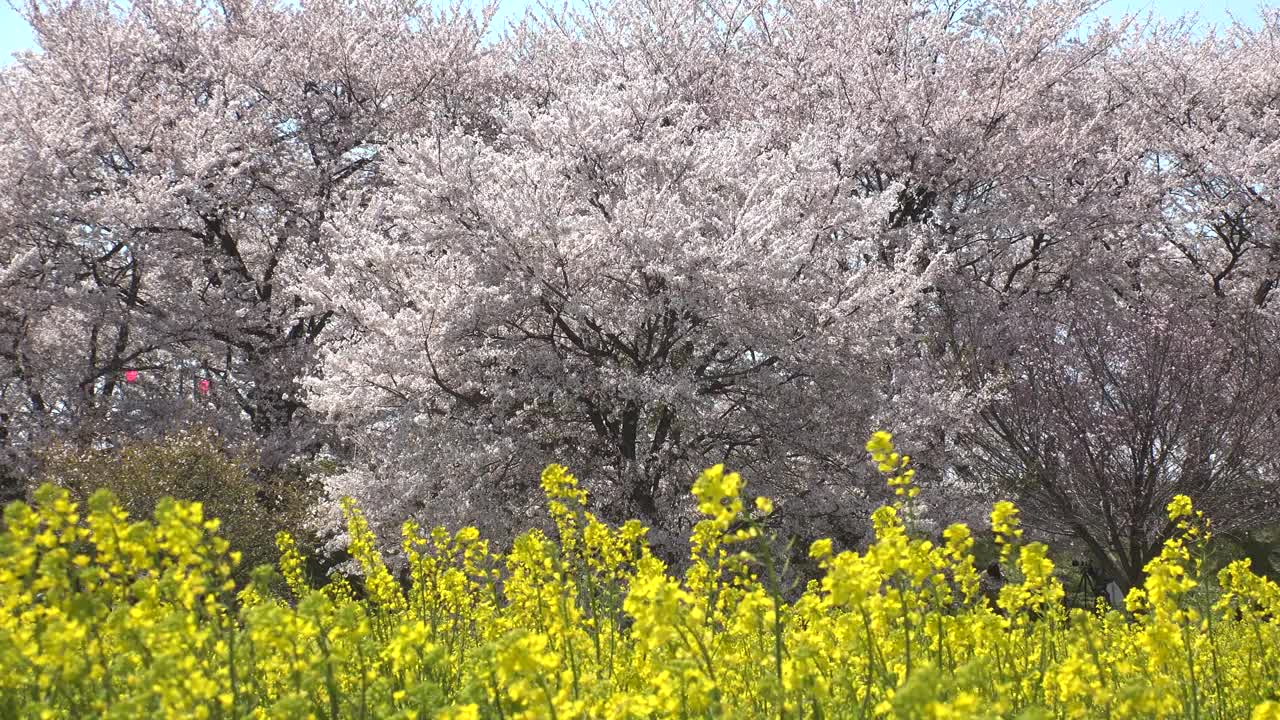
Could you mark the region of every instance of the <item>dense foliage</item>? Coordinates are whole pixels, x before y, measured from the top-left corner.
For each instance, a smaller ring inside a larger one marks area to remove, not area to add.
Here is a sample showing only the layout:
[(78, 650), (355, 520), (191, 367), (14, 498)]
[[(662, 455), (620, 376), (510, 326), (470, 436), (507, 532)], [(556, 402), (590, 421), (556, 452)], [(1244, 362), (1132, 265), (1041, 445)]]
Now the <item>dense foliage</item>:
[(80, 448), (67, 444), (53, 445), (42, 456), (43, 473), (32, 481), (32, 492), (38, 484), (50, 483), (68, 489), (72, 501), (84, 502), (98, 489), (111, 490), (121, 509), (136, 519), (151, 516), (160, 501), (167, 497), (199, 502), (207, 516), (219, 518), (221, 535), (234, 539), (235, 548), (242, 554), (242, 565), (234, 577), (244, 581), (254, 566), (274, 563), (279, 554), (274, 539), (279, 532), (288, 532), (306, 546), (313, 545), (310, 519), (320, 495), (317, 482), (307, 476), (323, 474), (314, 468), (265, 469), (255, 463), (253, 448), (226, 448), (213, 433), (191, 431), (174, 435), (159, 441), (136, 441), (122, 448)]
[(41, 46), (0, 71), (0, 494), (15, 493), (52, 440), (90, 449), (157, 437), (192, 422), (213, 426), (231, 442), (253, 441), (268, 466), (329, 450), (344, 466), (326, 481), (332, 497), (356, 496), (380, 539), (394, 538), (400, 520), (477, 526), (502, 540), (536, 520), (537, 471), (563, 461), (587, 477), (602, 519), (645, 521), (655, 551), (675, 557), (696, 518), (683, 502), (685, 479), (718, 462), (739, 468), (778, 503), (771, 522), (785, 532), (857, 546), (882, 495), (855, 439), (895, 418), (911, 418), (896, 429), (931, 459), (919, 472), (935, 501), (919, 513), (944, 526), (999, 494), (1018, 499), (1028, 528), (1077, 544), (1124, 586), (1132, 585), (1172, 531), (1162, 511), (1175, 494), (1193, 495), (1224, 532), (1243, 532), (1280, 521), (1280, 318), (1275, 300), (1280, 279), (1280, 10), (1264, 9), (1258, 24), (1205, 31), (1133, 20), (1093, 21), (1099, 0), (624, 0), (575, 2), (536, 12), (499, 34), (484, 14), (388, 0), (27, 0), (19, 3)]
[(6, 508), (0, 554), (0, 707), (6, 717), (547, 718), (755, 717), (804, 718), (1280, 718), (1280, 586), (1251, 574), (1247, 562), (1232, 563), (1219, 573), (1213, 593), (1202, 562), (1211, 524), (1181, 495), (1165, 509), (1177, 532), (1148, 565), (1146, 583), (1127, 594), (1127, 611), (1063, 609), (1063, 588), (1043, 543), (1023, 543), (1016, 508), (998, 502), (989, 516), (1008, 583), (984, 587), (973, 557), (974, 534), (957, 523), (931, 542), (912, 528), (918, 489), (910, 459), (897, 454), (888, 434), (878, 432), (866, 446), (899, 500), (874, 512), (875, 542), (863, 552), (833, 552), (831, 540), (819, 540), (808, 550), (824, 571), (789, 602), (776, 555), (759, 522), (773, 511), (768, 498), (744, 501), (742, 478), (718, 466), (702, 473), (692, 487), (700, 516), (689, 540), (690, 568), (675, 576), (651, 553), (641, 523), (607, 526), (586, 509), (586, 494), (562, 466), (549, 466), (540, 479), (555, 532), (529, 531), (501, 556), (474, 529), (425, 531), (411, 521), (402, 528), (406, 576), (398, 580), (383, 562), (362, 512), (345, 502), (351, 553), (363, 569), (359, 581), (336, 576), (318, 589), (309, 584), (291, 537), (280, 535), (279, 579), (265, 567), (242, 589), (229, 579), (239, 559), (198, 504), (165, 501), (150, 521), (131, 521), (105, 490), (83, 510), (53, 485), (39, 490), (36, 507), (15, 503)]

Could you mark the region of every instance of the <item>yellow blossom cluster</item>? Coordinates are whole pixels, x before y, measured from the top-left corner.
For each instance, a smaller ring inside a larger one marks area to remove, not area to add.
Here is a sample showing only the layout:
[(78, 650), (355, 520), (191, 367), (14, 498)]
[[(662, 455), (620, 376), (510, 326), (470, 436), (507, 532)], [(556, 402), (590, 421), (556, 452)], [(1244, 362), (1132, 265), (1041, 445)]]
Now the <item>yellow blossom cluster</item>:
[(404, 571), (388, 568), (358, 507), (344, 503), (352, 556), (363, 573), (314, 583), (294, 541), (282, 533), (278, 568), (260, 567), (243, 588), (231, 580), (239, 558), (198, 503), (163, 502), (152, 520), (131, 520), (109, 493), (96, 493), (82, 510), (62, 490), (46, 485), (31, 506), (17, 502), (5, 509), (0, 555), (0, 718), (425, 718), (435, 719), (706, 718), (1280, 718), (1280, 588), (1237, 561), (1220, 572), (1215, 593), (1195, 592), (1209, 583), (1201, 563), (1210, 523), (1181, 496), (1168, 506), (1173, 535), (1147, 567), (1145, 584), (1130, 591), (1126, 609), (1069, 610), (1047, 546), (1023, 542), (1014, 506), (999, 502), (990, 517), (1009, 580), (993, 597), (980, 591), (971, 529), (953, 524), (932, 541), (909, 528), (915, 476), (887, 433), (876, 433), (867, 448), (899, 499), (872, 514), (875, 539), (864, 551), (837, 551), (831, 540), (818, 540), (808, 551), (823, 573), (796, 594), (783, 587), (787, 559), (760, 523), (774, 508), (766, 497), (744, 502), (742, 478), (718, 466), (703, 473), (692, 487), (703, 518), (692, 530), (688, 569), (675, 573), (652, 553), (640, 522), (611, 526), (588, 512), (587, 494), (563, 467), (548, 467), (541, 479), (554, 532), (528, 531), (505, 553), (495, 553), (475, 529), (425, 531), (411, 521), (403, 526)]

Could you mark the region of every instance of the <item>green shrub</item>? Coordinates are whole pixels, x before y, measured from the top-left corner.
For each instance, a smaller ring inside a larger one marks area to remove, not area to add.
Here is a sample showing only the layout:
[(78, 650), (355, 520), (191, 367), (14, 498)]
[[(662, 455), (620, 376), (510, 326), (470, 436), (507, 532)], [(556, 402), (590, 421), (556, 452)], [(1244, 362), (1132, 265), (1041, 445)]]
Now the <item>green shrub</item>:
[(193, 430), (152, 441), (139, 441), (114, 449), (82, 449), (64, 443), (47, 448), (42, 457), (43, 472), (36, 483), (50, 483), (68, 489), (75, 500), (84, 500), (100, 489), (109, 489), (132, 518), (150, 517), (163, 497), (202, 503), (207, 516), (220, 518), (224, 534), (235, 539), (235, 547), (243, 554), (241, 582), (255, 565), (276, 562), (275, 535), (283, 530), (300, 539), (304, 547), (310, 547), (307, 519), (320, 494), (316, 481), (300, 466), (270, 473), (256, 465), (252, 449), (226, 447), (212, 431)]

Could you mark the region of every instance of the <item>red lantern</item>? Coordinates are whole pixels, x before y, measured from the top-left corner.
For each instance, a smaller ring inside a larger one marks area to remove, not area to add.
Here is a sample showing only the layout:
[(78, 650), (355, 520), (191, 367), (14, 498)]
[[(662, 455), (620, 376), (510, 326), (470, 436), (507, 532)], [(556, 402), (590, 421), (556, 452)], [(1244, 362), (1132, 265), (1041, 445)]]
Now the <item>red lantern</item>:
[(197, 384), (198, 390), (201, 395), (209, 395), (211, 385), (210, 380), (206, 379), (200, 379)]
[(126, 383), (135, 383), (138, 378), (138, 370), (126, 370), (124, 374), (124, 378)]

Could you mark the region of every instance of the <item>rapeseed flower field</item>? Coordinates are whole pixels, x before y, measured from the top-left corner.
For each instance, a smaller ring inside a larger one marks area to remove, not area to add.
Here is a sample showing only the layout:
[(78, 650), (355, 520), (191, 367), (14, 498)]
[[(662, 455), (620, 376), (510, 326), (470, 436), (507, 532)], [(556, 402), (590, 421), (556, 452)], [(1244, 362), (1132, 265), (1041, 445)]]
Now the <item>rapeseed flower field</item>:
[(164, 501), (151, 521), (129, 519), (109, 493), (98, 492), (81, 508), (58, 487), (41, 487), (32, 506), (15, 502), (5, 510), (0, 554), (0, 718), (384, 718), (463, 719), (584, 718), (1192, 718), (1280, 720), (1280, 588), (1239, 560), (1219, 572), (1214, 592), (1203, 565), (1211, 524), (1184, 496), (1173, 499), (1167, 511), (1178, 532), (1148, 565), (1146, 584), (1129, 592), (1125, 611), (1068, 609), (1046, 545), (1023, 541), (1015, 506), (997, 503), (990, 521), (1009, 580), (994, 593), (982, 591), (971, 529), (953, 524), (936, 543), (910, 531), (911, 504), (918, 491), (909, 457), (898, 455), (888, 434), (876, 433), (867, 446), (899, 500), (874, 512), (875, 541), (863, 552), (834, 552), (830, 540), (814, 542), (809, 552), (824, 574), (788, 600), (780, 587), (783, 568), (759, 522), (773, 510), (768, 498), (745, 499), (742, 478), (715, 466), (692, 485), (702, 518), (690, 534), (690, 567), (677, 575), (653, 554), (638, 521), (610, 527), (589, 512), (586, 493), (562, 466), (547, 467), (541, 478), (555, 532), (528, 531), (500, 555), (471, 527), (455, 533), (404, 524), (405, 579), (389, 570), (358, 507), (345, 505), (351, 553), (364, 572), (313, 587), (293, 538), (281, 534), (279, 567), (259, 569), (245, 588), (231, 580), (239, 558), (198, 503)]

